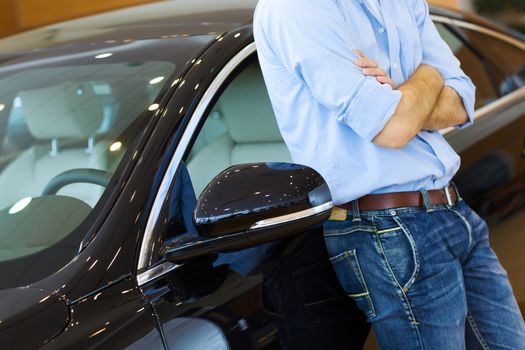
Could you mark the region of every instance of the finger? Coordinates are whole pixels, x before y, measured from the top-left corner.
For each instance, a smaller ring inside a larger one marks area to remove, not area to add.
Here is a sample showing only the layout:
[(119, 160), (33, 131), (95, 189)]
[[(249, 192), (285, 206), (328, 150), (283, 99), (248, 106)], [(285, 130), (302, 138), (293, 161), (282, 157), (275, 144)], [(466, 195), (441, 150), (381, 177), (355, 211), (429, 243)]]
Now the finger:
[(355, 48), (355, 49), (352, 50), (362, 58), (366, 59), (368, 57), (360, 50)]
[(378, 64), (375, 61), (367, 59), (358, 59), (354, 61), (354, 64), (362, 68), (378, 68)]
[(367, 63), (368, 67), (373, 68), (378, 68), (379, 66), (377, 62), (368, 58), (365, 59), (365, 60)]
[(379, 76), (375, 78), (377, 79), (377, 81), (383, 84), (387, 84), (391, 86), (393, 88), (395, 88), (395, 84), (394, 81), (386, 76)]
[(367, 68), (363, 69), (363, 74), (369, 76), (388, 76), (387, 72), (383, 69), (379, 68)]
[(353, 49), (354, 52), (359, 55), (361, 59), (359, 60), (354, 61), (355, 64), (361, 67), (367, 67), (376, 68), (378, 67), (378, 63), (375, 61), (368, 58), (361, 50), (357, 49)]
[(358, 66), (359, 67), (364, 68), (368, 68), (368, 66), (367, 62), (362, 59), (358, 59), (354, 61), (354, 64)]

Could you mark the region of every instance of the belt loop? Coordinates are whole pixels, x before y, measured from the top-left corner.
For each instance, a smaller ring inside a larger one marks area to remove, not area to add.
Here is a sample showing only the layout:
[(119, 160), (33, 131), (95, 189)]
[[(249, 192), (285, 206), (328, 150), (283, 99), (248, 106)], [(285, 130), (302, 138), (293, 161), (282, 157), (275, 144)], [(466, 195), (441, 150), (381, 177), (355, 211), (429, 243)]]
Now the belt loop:
[(355, 201), (352, 201), (352, 206), (353, 222), (360, 221), (361, 221), (361, 217), (360, 212), (359, 205), (357, 200), (353, 200)]
[(459, 202), (463, 200), (460, 194), (456, 184), (455, 183), (451, 181), (449, 184), (449, 186), (452, 186), (457, 198), (456, 197), (456, 202)]
[(431, 201), (427, 190), (420, 190), (420, 193), (423, 199), (424, 205), (426, 209), (427, 213), (433, 211), (433, 205)]

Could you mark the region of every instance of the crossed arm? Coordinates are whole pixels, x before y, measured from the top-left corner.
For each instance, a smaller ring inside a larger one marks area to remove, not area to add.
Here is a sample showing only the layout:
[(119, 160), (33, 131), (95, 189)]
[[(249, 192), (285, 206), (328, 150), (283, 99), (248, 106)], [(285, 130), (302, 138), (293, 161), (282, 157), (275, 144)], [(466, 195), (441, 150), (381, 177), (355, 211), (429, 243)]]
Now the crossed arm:
[[(444, 80), (438, 71), (430, 66), (422, 64), (406, 82), (396, 88), (403, 94), (401, 100), (396, 110), (382, 131), (372, 141), (379, 146), (391, 148), (402, 148), (422, 130), (437, 130), (466, 123), (468, 117), (462, 99), (454, 89), (444, 85)], [(364, 75), (375, 76), (378, 81), (383, 84), (388, 84), (395, 88), (394, 83), (388, 76), (386, 72), (378, 67), (377, 63), (369, 59), (361, 52), (356, 50), (360, 58), (353, 63), (362, 68)]]

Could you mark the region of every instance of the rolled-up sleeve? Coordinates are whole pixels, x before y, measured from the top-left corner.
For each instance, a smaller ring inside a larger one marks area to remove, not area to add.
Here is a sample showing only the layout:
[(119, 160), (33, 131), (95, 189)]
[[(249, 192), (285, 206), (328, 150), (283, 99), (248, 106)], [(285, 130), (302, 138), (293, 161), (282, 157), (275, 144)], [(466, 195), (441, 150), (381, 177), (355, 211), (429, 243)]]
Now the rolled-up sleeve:
[(466, 111), (469, 119), (467, 123), (457, 126), (461, 128), (472, 124), (475, 110), (475, 87), (471, 80), (463, 71), (460, 66), (460, 62), (454, 55), (450, 48), (442, 38), (430, 17), (428, 5), (426, 0), (413, 0), (416, 20), (421, 34), (421, 41), (423, 49), (423, 63), (427, 64), (437, 69), (442, 75), (445, 81), (445, 85), (454, 89), (462, 99)]
[[(394, 113), (401, 99), (402, 93), (394, 90), (387, 84), (382, 84), (372, 77), (365, 77), (360, 69), (352, 62), (359, 57), (352, 51), (355, 47), (349, 30), (345, 30), (352, 24), (347, 22), (336, 1), (326, 0), (291, 0), (279, 1), (279, 7), (265, 12), (268, 17), (254, 24), (262, 27), (258, 32), (264, 32), (265, 40), (288, 71), (304, 83), (315, 101), (324, 108), (340, 122), (345, 124), (361, 137), (369, 141), (373, 140), (385, 126)], [(274, 1), (267, 1), (270, 5)]]

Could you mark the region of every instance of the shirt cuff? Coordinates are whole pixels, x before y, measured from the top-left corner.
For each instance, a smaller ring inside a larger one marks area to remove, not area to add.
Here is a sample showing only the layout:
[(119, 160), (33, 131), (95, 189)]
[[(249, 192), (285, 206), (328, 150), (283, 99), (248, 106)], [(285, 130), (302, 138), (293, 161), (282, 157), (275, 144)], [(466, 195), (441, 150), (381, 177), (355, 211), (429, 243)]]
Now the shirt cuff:
[(470, 82), (465, 81), (460, 79), (453, 79), (455, 78), (445, 80), (445, 85), (455, 90), (461, 98), (463, 102), (468, 117), (468, 121), (463, 124), (455, 126), (460, 129), (465, 128), (473, 124), (474, 120), (475, 108), (475, 86)]
[(346, 110), (341, 116), (340, 120), (351, 128), (357, 134), (362, 138), (368, 141), (372, 141), (383, 129), (394, 113), (400, 102), (403, 94), (400, 91), (394, 90), (387, 84), (380, 84), (373, 78), (367, 77), (357, 94), (352, 98)]

